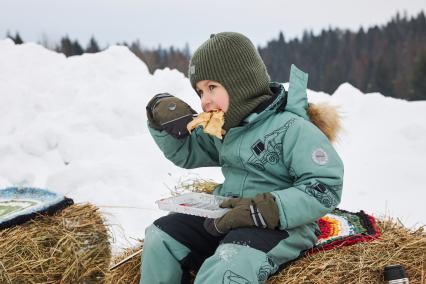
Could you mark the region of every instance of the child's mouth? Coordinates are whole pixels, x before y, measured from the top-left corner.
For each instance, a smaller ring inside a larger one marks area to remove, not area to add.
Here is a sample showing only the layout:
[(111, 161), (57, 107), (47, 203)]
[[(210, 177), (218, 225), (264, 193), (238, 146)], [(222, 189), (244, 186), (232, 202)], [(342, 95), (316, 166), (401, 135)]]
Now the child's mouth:
[[(208, 112), (215, 112), (219, 111), (220, 112), (224, 112), (220, 109), (215, 109), (211, 111)], [(192, 114), (192, 117), (196, 117), (200, 114), (198, 113), (196, 114)]]

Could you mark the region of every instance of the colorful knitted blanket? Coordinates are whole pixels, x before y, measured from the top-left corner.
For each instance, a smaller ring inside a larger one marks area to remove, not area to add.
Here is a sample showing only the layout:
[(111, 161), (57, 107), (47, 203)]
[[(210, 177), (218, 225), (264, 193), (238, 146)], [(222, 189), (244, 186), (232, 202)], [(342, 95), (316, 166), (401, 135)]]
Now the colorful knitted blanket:
[(6, 228), (21, 224), (33, 218), (39, 214), (46, 214), (50, 215), (60, 210), (73, 204), (73, 200), (56, 193), (54, 193), (44, 189), (32, 188), (28, 188), (8, 187), (10, 188), (0, 189), (0, 229)]
[(321, 232), (316, 245), (314, 248), (307, 252), (309, 254), (320, 251), (333, 249), (333, 248), (351, 245), (357, 243), (374, 240), (380, 237), (380, 232), (373, 216), (367, 214), (363, 211), (356, 213), (349, 212), (344, 210), (336, 209), (331, 213), (321, 218), (318, 222)]

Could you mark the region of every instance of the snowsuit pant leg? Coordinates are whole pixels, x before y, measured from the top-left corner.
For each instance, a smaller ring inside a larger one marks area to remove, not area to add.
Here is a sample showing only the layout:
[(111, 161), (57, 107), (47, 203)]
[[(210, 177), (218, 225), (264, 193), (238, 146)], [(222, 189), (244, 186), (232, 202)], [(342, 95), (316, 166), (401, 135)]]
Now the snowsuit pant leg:
[(151, 225), (146, 229), (145, 234), (144, 246), (142, 254), (141, 276), (140, 283), (156, 283), (160, 284), (173, 283), (180, 283), (182, 276), (182, 270), (179, 261), (185, 257), (189, 252), (189, 249), (179, 243), (154, 225)]
[(314, 246), (317, 239), (315, 232), (315, 225), (308, 225), (289, 230), (271, 230), (255, 228), (242, 228), (233, 230), (227, 234), (218, 247), (213, 256), (209, 257), (202, 265), (196, 277), (194, 284), (238, 284), (236, 283), (248, 284), (265, 283), (270, 276), (277, 272), (287, 264), (292, 261), (303, 255), (304, 251)]
[(142, 254), (141, 277), (140, 283), (147, 284), (171, 284), (190, 283), (190, 276), (189, 271), (197, 271), (206, 258), (212, 255), (219, 244), (220, 238), (211, 236), (204, 228), (203, 225), (205, 218), (183, 214), (175, 213), (160, 218), (146, 229), (143, 253)]

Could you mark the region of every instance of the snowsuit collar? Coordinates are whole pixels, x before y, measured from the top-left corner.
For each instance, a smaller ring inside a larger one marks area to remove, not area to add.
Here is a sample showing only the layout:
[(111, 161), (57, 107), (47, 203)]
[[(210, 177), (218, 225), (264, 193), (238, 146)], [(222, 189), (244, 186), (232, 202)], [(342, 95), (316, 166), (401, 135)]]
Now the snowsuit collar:
[(294, 65), (291, 65), (289, 84), (289, 89), (287, 93), (283, 85), (277, 82), (270, 82), (270, 88), (273, 93), (277, 94), (275, 100), (267, 106), (264, 110), (259, 113), (253, 112), (243, 120), (245, 124), (252, 123), (269, 115), (275, 112), (283, 111), (282, 107), (285, 106), (285, 110), (293, 113), (304, 118), (304, 119), (309, 120), (307, 112), (308, 105), (307, 96), (307, 88), (308, 74), (303, 72)]

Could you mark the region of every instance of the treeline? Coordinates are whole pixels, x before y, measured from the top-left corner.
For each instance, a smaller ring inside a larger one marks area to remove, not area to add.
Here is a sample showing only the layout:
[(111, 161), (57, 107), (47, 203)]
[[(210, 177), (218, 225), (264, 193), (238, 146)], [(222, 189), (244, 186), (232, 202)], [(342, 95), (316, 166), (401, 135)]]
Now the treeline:
[[(65, 54), (67, 57), (77, 55), (81, 55), (84, 53), (95, 53), (101, 51), (97, 42), (94, 37), (91, 37), (88, 44), (86, 48), (83, 48), (77, 40), (71, 40), (68, 36), (64, 36), (66, 37), (61, 38), (60, 43), (52, 48), (47, 42), (38, 42), (47, 48), (52, 49), (58, 52)], [(11, 39), (16, 43), (14, 44), (20, 44), (24, 43), (19, 33), (17, 31), (14, 36), (8, 32), (6, 36)]]
[(126, 41), (122, 45), (128, 46), (131, 51), (139, 58), (146, 63), (150, 72), (153, 73), (157, 69), (162, 69), (168, 67), (172, 69), (176, 69), (180, 71), (186, 75), (188, 70), (190, 56), (191, 56), (189, 47), (188, 43), (183, 49), (179, 49), (174, 47), (166, 48), (162, 48), (161, 45), (155, 49), (149, 49), (143, 48), (139, 40), (127, 45)]
[(284, 81), (288, 80), (290, 64), (295, 64), (305, 71), (309, 73), (309, 89), (333, 93), (341, 83), (348, 82), (360, 89), (363, 93), (372, 92), (379, 92), (386, 96), (401, 98), (409, 100), (426, 100), (426, 21), (424, 11), (414, 17), (409, 19), (406, 15), (402, 16), (398, 13), (389, 23), (381, 27), (375, 26), (365, 31), (361, 28), (358, 32), (343, 31), (338, 29), (323, 30), (320, 34), (315, 36), (310, 32), (305, 32), (301, 40), (295, 39), (286, 42), (283, 33), (279, 33), (278, 38), (267, 43), (266, 47), (258, 49), (267, 66), (272, 79), (278, 81)]
[[(426, 20), (424, 12), (420, 12), (417, 16), (409, 18), (405, 15), (401, 16), (398, 12), (385, 26), (374, 26), (365, 31), (361, 28), (358, 32), (352, 32), (347, 30), (333, 29), (324, 30), (318, 35), (305, 31), (302, 38), (286, 41), (281, 31), (277, 38), (269, 41), (265, 47), (259, 47), (259, 52), (264, 60), (273, 81), (288, 81), (290, 65), (295, 64), (305, 71), (309, 73), (309, 89), (333, 93), (340, 84), (348, 82), (358, 88), (363, 92), (379, 92), (387, 96), (412, 100), (426, 100)], [(167, 67), (176, 69), (186, 74), (191, 54), (188, 45), (181, 49), (172, 47), (166, 48), (159, 47), (154, 49), (144, 48), (139, 41), (129, 43), (123, 42), (117, 44), (126, 46), (138, 57), (146, 63), (150, 72)], [(47, 47), (63, 53), (68, 56), (97, 52), (103, 50), (93, 36), (85, 48), (76, 40), (72, 40), (67, 36), (62, 38), (59, 44), (53, 47)], [(24, 42), (17, 32), (15, 36), (7, 35), (18, 44)]]
[[(117, 43), (117, 45), (127, 46), (136, 56), (146, 63), (150, 72), (152, 73), (157, 69), (162, 69), (166, 67), (178, 70), (185, 74), (187, 73), (188, 65), (190, 57), (190, 52), (188, 43), (183, 49), (178, 49), (174, 47), (162, 48), (161, 45), (153, 49), (143, 48), (139, 40), (129, 43), (125, 42)], [(68, 37), (70, 36), (65, 36), (60, 39), (60, 43), (53, 46), (46, 39), (38, 43), (47, 48), (64, 54), (68, 57), (70, 56), (81, 55), (84, 53), (95, 53), (101, 51), (107, 47), (103, 48), (102, 49), (94, 37), (91, 37), (86, 47), (83, 47), (78, 40), (73, 40)], [(13, 40), (16, 44), (20, 44), (24, 43), (19, 33), (11, 35), (8, 31), (7, 37)]]

